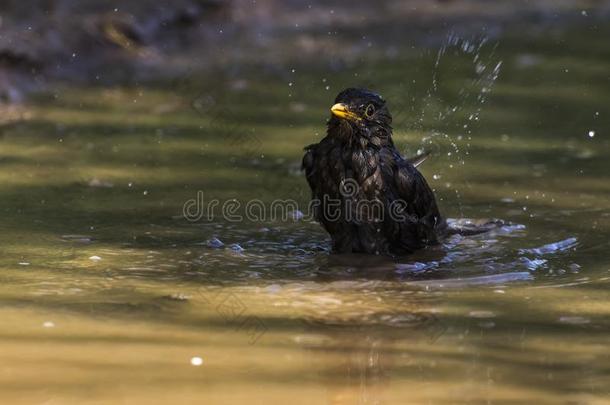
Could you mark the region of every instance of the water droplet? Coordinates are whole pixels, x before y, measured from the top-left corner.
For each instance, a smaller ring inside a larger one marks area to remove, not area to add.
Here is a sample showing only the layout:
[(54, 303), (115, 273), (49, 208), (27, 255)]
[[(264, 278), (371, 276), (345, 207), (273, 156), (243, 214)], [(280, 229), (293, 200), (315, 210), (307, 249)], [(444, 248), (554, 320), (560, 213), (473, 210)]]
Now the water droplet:
[(194, 356), (196, 357), (192, 357), (190, 361), (192, 366), (201, 366), (203, 363), (203, 359), (200, 357)]
[(207, 242), (207, 246), (213, 248), (220, 248), (224, 247), (224, 244), (220, 239), (216, 238), (212, 238)]
[(229, 247), (232, 251), (240, 253), (244, 251), (245, 249), (240, 246), (239, 244), (235, 243), (236, 244), (231, 244)]
[(42, 326), (45, 328), (51, 328), (55, 327), (55, 326), (54, 322), (50, 321), (45, 321)]
[(292, 211), (290, 214), (293, 220), (297, 221), (303, 219), (304, 217), (304, 216), (303, 212), (299, 210), (294, 210), (296, 211)]
[(588, 132), (588, 136), (591, 138), (593, 138), (595, 135), (595, 131), (591, 130)]
[(102, 258), (96, 255), (92, 255), (94, 256), (90, 256), (89, 259), (93, 261), (98, 261), (102, 260)]
[(475, 310), (477, 311), (473, 311), (469, 312), (469, 316), (473, 318), (493, 318), (497, 315), (495, 313), (491, 311), (481, 310)]
[(559, 322), (564, 323), (575, 325), (582, 325), (590, 323), (590, 320), (584, 317), (578, 316), (563, 316), (559, 318)]
[(569, 267), (571, 272), (574, 273), (578, 273), (580, 271), (581, 267), (581, 266), (576, 263), (571, 263)]

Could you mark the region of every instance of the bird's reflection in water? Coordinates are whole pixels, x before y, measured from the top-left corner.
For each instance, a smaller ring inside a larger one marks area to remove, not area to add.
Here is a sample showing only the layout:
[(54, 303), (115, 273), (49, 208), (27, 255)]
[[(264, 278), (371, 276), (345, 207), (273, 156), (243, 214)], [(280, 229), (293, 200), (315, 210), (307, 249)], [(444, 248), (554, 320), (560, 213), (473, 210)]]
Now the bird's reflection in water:
[(336, 340), (335, 344), (340, 348), (326, 348), (321, 350), (330, 351), (334, 350), (341, 353), (336, 364), (328, 366), (320, 376), (327, 385), (328, 399), (329, 404), (338, 404), (382, 403), (384, 394), (390, 382), (388, 372), (391, 368), (392, 356), (385, 355), (380, 347), (384, 345), (383, 338), (372, 336), (363, 336), (357, 342), (351, 337), (345, 336)]
[[(442, 326), (436, 325), (428, 317), (419, 323), (415, 322), (399, 331), (383, 331), (381, 327), (374, 330), (369, 327), (362, 328), (337, 325), (311, 325), (311, 335), (302, 339), (300, 343), (305, 350), (309, 351), (313, 362), (323, 362), (323, 364), (315, 364), (316, 369), (322, 370), (318, 373), (319, 383), (327, 388), (328, 404), (381, 404), (389, 401), (388, 395), (392, 384), (392, 376), (405, 371), (405, 359), (411, 357), (405, 342), (433, 343), (445, 330)], [(417, 364), (413, 364), (409, 373), (418, 373)]]
[(312, 369), (319, 370), (318, 381), (328, 389), (328, 404), (374, 404), (419, 401), (425, 393), (406, 391), (403, 395), (414, 395), (410, 398), (396, 398), (398, 386), (404, 387), (404, 377), (412, 379), (414, 384), (434, 378), (434, 361), (438, 359), (439, 339), (449, 331), (454, 335), (468, 330), (456, 318), (444, 312), (447, 288), (474, 285), (491, 285), (531, 279), (529, 272), (515, 272), (515, 261), (508, 258), (506, 263), (497, 261), (493, 254), (504, 248), (500, 238), (522, 229), (514, 226), (501, 226), (490, 232), (471, 236), (455, 235), (440, 245), (427, 248), (403, 258), (384, 256), (350, 254), (322, 256), (316, 259), (316, 273), (312, 280), (314, 285), (306, 305), (306, 330), (298, 342), (314, 363)]
[[(433, 300), (412, 294), (402, 296), (399, 301), (389, 301), (382, 296), (369, 297), (358, 304), (346, 302), (350, 310), (340, 310), (336, 313), (326, 313), (322, 316), (311, 315), (306, 318), (307, 327), (304, 334), (300, 336), (299, 342), (303, 349), (309, 352), (313, 368), (321, 370), (318, 375), (320, 384), (327, 388), (329, 404), (379, 404), (386, 403), (392, 381), (392, 375), (404, 371), (404, 358), (410, 358), (409, 348), (414, 344), (432, 344), (448, 329), (434, 312), (429, 310), (431, 303), (438, 303), (439, 297)], [(375, 300), (379, 305), (369, 305)]]

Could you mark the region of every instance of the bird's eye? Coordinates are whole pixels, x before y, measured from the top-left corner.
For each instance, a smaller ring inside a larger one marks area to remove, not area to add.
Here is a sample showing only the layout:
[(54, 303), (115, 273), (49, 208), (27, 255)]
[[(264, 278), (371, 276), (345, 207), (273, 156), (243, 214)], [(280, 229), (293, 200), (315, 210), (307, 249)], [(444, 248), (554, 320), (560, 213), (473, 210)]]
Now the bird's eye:
[(371, 118), (374, 114), (375, 113), (375, 109), (374, 105), (370, 104), (369, 104), (366, 109), (365, 111), (365, 115), (367, 118)]

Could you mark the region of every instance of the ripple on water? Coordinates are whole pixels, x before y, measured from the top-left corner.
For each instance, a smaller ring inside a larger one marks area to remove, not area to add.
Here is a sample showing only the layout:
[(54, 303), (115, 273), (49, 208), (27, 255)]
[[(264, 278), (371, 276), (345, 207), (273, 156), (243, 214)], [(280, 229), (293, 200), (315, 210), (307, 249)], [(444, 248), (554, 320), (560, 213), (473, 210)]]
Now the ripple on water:
[(583, 325), (591, 323), (590, 319), (580, 316), (562, 316), (559, 318), (559, 322), (562, 323), (574, 325)]
[(528, 254), (543, 255), (557, 253), (566, 251), (570, 250), (574, 248), (578, 245), (578, 241), (576, 237), (572, 237), (556, 242), (547, 244), (537, 248), (525, 249), (521, 249), (518, 251), (522, 254)]
[[(294, 281), (313, 283), (308, 288), (320, 294), (327, 285), (335, 289), (348, 288), (378, 294), (377, 288), (387, 288), (398, 294), (396, 284), (432, 290), (482, 285), (504, 285), (508, 283), (529, 281), (542, 269), (555, 270), (553, 253), (568, 252), (578, 244), (575, 237), (533, 248), (518, 246), (526, 235), (524, 226), (496, 220), (451, 219), (454, 229), (472, 229), (483, 226), (488, 232), (471, 235), (454, 234), (441, 245), (419, 251), (409, 256), (397, 259), (358, 255), (330, 255), (327, 235), (315, 224), (270, 224), (261, 230), (261, 226), (240, 228), (229, 224), (207, 224), (192, 231), (194, 235), (204, 233), (196, 243), (191, 239), (182, 244), (176, 244), (175, 237), (164, 229), (153, 229), (149, 235), (161, 249), (144, 250), (129, 246), (119, 249), (81, 247), (90, 251), (89, 257), (102, 258), (95, 268), (93, 259), (89, 260), (91, 270), (106, 274), (110, 286), (129, 278), (141, 279), (194, 280), (210, 285), (238, 285), (269, 282), (269, 292), (282, 293), (279, 289)], [(323, 304), (327, 300), (327, 308), (337, 297), (322, 294), (316, 298), (312, 296), (303, 305), (331, 313)], [(59, 265), (65, 270), (81, 266), (83, 262), (71, 258)], [(358, 308), (360, 304), (350, 299), (335, 306)], [(63, 240), (77, 240), (88, 236), (80, 235), (64, 235)], [(68, 288), (79, 288), (84, 285), (82, 281), (73, 284)], [(375, 313), (384, 314), (385, 309), (378, 309)], [(367, 280), (375, 284), (364, 287)], [(300, 305), (298, 299), (292, 304)]]

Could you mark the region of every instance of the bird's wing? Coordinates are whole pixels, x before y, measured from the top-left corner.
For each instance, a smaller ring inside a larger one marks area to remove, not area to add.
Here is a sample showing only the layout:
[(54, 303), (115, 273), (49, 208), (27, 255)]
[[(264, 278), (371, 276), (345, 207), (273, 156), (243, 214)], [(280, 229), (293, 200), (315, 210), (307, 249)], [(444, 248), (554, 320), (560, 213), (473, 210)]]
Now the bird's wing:
[(315, 187), (316, 185), (314, 180), (313, 180), (315, 168), (314, 160), (315, 158), (315, 149), (318, 144), (313, 144), (304, 148), (305, 152), (302, 162), (301, 170), (305, 171), (306, 178), (309, 185), (313, 193), (315, 193)]
[(423, 176), (410, 161), (402, 158), (396, 150), (386, 150), (384, 154), (384, 160), (390, 162), (391, 172), (390, 188), (395, 197), (405, 203), (405, 213), (409, 217), (401, 228), (403, 232), (412, 236), (403, 236), (407, 242), (410, 238), (432, 242), (437, 239), (437, 230), (444, 227), (444, 221), (438, 209), (434, 194)]
[(394, 176), (394, 181), (397, 188), (397, 196), (408, 204), (407, 211), (419, 219), (427, 217), (433, 217), (439, 213), (436, 204), (434, 194), (423, 176), (413, 165), (408, 162), (403, 160), (398, 162)]
[(431, 152), (427, 151), (424, 151), (424, 152), (417, 155), (413, 157), (406, 159), (407, 161), (417, 168), (420, 165), (430, 156)]

